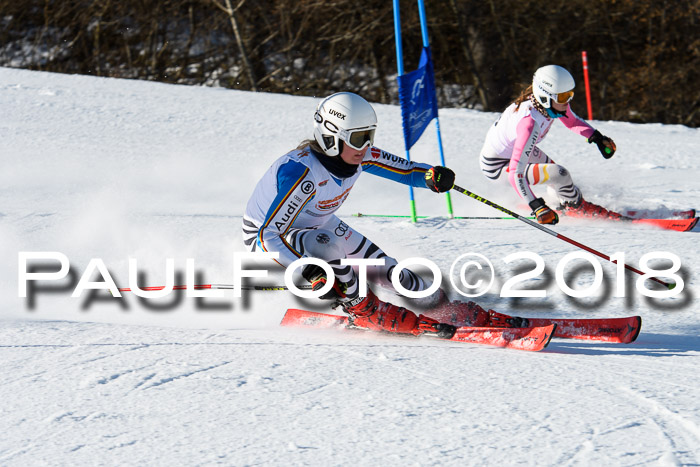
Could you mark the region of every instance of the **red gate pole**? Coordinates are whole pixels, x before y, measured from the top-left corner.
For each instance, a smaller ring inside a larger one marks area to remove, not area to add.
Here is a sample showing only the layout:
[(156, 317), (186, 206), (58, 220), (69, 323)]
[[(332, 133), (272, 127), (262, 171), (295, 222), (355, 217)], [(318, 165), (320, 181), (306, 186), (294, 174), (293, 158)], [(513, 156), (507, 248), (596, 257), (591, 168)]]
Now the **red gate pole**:
[(592, 109), (589, 80), (587, 55), (586, 51), (582, 51), (583, 72), (584, 76), (587, 106), (588, 120), (592, 120), (593, 116), (592, 115)]

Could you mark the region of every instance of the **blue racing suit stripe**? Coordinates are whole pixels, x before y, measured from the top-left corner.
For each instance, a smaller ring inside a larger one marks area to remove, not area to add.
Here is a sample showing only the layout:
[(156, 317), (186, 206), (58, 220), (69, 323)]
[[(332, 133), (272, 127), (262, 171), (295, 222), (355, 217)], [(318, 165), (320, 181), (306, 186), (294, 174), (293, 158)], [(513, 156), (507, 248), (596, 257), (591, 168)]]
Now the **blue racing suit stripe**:
[[(303, 210), (304, 206), (316, 195), (316, 189), (306, 193), (300, 187), (306, 181), (313, 184), (308, 177), (310, 170), (305, 165), (291, 160), (280, 167), (277, 174), (277, 195), (269, 207), (265, 220), (258, 232), (257, 243), (261, 250), (268, 252), (283, 247), (297, 257), (302, 257), (301, 253), (297, 251), (285, 240), (284, 236), (292, 226), (295, 220)], [(274, 245), (266, 245), (266, 241), (272, 241)]]

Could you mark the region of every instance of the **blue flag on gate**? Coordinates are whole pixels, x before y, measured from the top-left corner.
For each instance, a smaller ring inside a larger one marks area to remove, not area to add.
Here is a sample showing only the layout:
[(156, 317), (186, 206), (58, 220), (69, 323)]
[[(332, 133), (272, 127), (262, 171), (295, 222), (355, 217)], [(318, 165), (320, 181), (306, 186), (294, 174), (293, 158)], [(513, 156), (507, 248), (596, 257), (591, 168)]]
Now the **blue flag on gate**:
[(435, 91), (434, 70), (429, 47), (423, 47), (419, 67), (414, 71), (398, 76), (399, 92), (399, 98), (401, 107), (405, 144), (408, 151), (420, 137), (430, 121), (438, 116), (437, 100)]

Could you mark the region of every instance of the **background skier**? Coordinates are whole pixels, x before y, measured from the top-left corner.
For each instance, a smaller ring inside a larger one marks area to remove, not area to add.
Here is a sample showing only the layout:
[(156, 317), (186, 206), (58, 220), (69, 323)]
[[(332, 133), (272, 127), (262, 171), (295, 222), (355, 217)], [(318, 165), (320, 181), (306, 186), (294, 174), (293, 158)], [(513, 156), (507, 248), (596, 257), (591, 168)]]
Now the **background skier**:
[(587, 138), (589, 143), (595, 143), (604, 158), (608, 159), (614, 155), (616, 146), (612, 139), (601, 134), (571, 110), (570, 103), (574, 96), (575, 81), (567, 70), (557, 65), (548, 65), (536, 70), (532, 82), (504, 112), (489, 130), (480, 155), (480, 165), (485, 177), (498, 182), (508, 181), (520, 196), (528, 203), (540, 224), (557, 224), (558, 214), (548, 207), (542, 197), (535, 197), (531, 185), (546, 185), (555, 191), (561, 205), (559, 209), (568, 215), (620, 218), (620, 215), (585, 200), (580, 190), (574, 183), (567, 169), (556, 163), (536, 145), (545, 138), (554, 121), (558, 119), (570, 130)]

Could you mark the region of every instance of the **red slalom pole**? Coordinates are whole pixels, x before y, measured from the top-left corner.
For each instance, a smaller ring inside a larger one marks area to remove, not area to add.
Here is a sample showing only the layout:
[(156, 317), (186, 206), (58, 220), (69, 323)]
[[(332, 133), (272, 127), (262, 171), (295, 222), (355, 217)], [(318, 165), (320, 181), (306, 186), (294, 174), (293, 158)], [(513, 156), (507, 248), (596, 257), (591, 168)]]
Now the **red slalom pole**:
[[(617, 264), (617, 261), (612, 260), (609, 256), (554, 231), (529, 219), (475, 194), (461, 187), (454, 185), (453, 189), (474, 199), (528, 224), (546, 233), (586, 251), (613, 263)], [(677, 285), (674, 283), (669, 283), (655, 277), (649, 277), (648, 279), (660, 284), (671, 290)], [(643, 276), (644, 272), (627, 264), (623, 263), (624, 268)]]
[(588, 68), (587, 51), (582, 51), (583, 70), (585, 86), (587, 107), (588, 117), (588, 121), (593, 119), (592, 113), (592, 109), (590, 89)]

